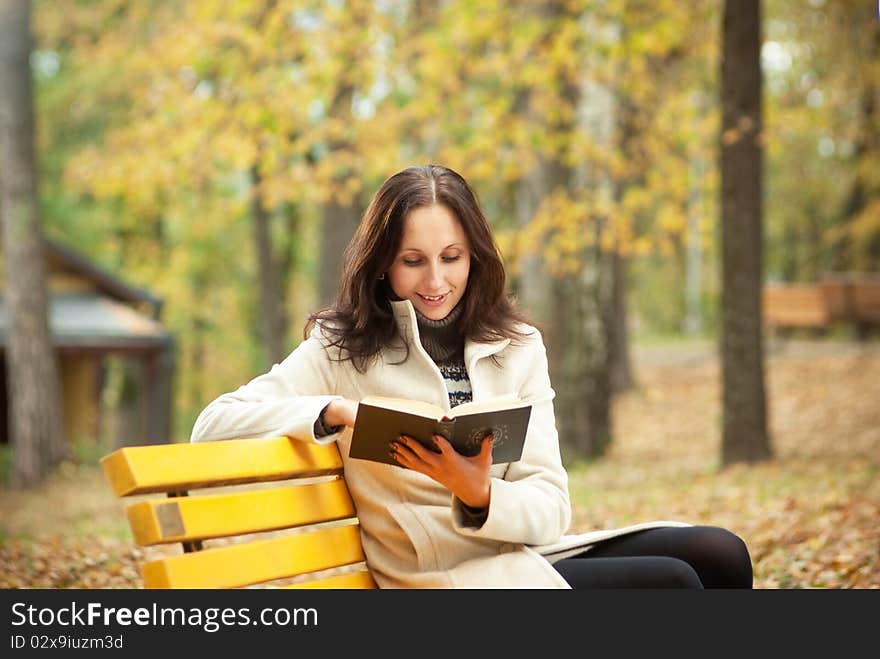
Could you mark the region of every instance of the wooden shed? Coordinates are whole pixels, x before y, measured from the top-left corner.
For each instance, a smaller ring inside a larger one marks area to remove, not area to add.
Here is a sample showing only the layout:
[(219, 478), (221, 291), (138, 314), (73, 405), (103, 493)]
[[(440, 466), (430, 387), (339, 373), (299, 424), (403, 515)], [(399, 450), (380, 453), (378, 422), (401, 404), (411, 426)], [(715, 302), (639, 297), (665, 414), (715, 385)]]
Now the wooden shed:
[[(118, 446), (168, 442), (171, 432), (174, 337), (160, 324), (162, 301), (148, 292), (131, 286), (98, 267), (79, 253), (52, 240), (46, 240), (50, 332), (59, 360), (65, 434), (69, 441), (97, 441), (102, 438), (112, 445)], [(8, 314), (0, 286), (0, 442), (8, 442), (8, 408), (5, 353), (8, 337)], [(107, 375), (111, 364), (124, 374), (125, 400), (109, 401)]]

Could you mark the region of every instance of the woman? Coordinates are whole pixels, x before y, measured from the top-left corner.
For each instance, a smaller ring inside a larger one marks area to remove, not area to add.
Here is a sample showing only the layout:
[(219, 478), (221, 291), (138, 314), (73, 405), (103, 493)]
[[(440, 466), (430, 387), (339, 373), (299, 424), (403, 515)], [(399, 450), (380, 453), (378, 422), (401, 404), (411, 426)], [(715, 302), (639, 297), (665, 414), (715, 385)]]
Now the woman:
[[(213, 401), (198, 417), (190, 441), (281, 435), (317, 443), (337, 442), (343, 458), (346, 480), (356, 505), (367, 562), (379, 587), (568, 587), (664, 585), (703, 586), (704, 574), (731, 572), (715, 551), (683, 560), (674, 552), (697, 545), (703, 536), (736, 548), (739, 566), (745, 560), (751, 585), (751, 567), (742, 541), (725, 530), (661, 522), (613, 530), (562, 538), (572, 520), (566, 474), (561, 461), (545, 350), (540, 333), (526, 322), (505, 295), (505, 272), (488, 223), (471, 188), (459, 174), (442, 166), (410, 167), (390, 177), (375, 194), (348, 249), (336, 305), (310, 316), (304, 340), (284, 361), (242, 387)], [(409, 437), (389, 438), (391, 455), (403, 468), (347, 457), (359, 399), (371, 394), (426, 401), (444, 407), (504, 394), (515, 394), (533, 405), (523, 456), (518, 462), (492, 465), (490, 436), (475, 457), (460, 456), (441, 436), (434, 436), (440, 453), (430, 452)]]

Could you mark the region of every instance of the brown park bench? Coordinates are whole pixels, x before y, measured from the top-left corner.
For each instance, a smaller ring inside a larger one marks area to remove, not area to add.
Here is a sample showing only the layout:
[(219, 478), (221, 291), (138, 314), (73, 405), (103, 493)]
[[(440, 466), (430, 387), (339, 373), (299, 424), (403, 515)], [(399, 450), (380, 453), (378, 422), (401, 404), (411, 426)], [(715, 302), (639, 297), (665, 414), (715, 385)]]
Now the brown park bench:
[(822, 287), (816, 284), (784, 283), (767, 283), (763, 290), (763, 315), (765, 324), (773, 328), (816, 328), (823, 329), (829, 327), (833, 318), (832, 311)]
[(254, 586), (296, 588), (373, 588), (377, 587), (364, 562), (355, 508), (342, 475), (342, 462), (336, 444), (322, 446), (281, 437), (264, 439), (239, 439), (214, 442), (139, 446), (118, 449), (101, 459), (102, 468), (116, 495), (134, 502), (125, 509), (136, 546), (180, 545), (175, 553), (143, 561), (139, 566), (145, 588), (233, 588)]
[(845, 273), (828, 273), (817, 283), (769, 283), (764, 286), (762, 304), (765, 325), (772, 328), (810, 328), (824, 330), (837, 323), (848, 323), (855, 326), (860, 336), (864, 336), (871, 327), (880, 326), (880, 275)]
[(880, 279), (854, 282), (852, 290), (853, 314), (855, 322), (876, 325), (880, 324)]
[(863, 273), (829, 273), (819, 282), (834, 319), (850, 323), (855, 327), (859, 336), (865, 336), (871, 328), (880, 326), (880, 275)]

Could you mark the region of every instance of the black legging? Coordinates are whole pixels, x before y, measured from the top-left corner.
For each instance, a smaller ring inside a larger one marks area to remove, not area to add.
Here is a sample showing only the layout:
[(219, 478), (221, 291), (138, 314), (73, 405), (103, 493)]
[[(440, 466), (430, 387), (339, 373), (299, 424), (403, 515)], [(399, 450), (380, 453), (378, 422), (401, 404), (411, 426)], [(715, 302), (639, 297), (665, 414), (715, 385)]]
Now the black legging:
[(554, 566), (573, 589), (600, 588), (752, 588), (752, 563), (746, 545), (738, 536), (723, 528), (704, 526), (667, 527), (644, 530), (598, 543), (582, 554), (556, 562)]

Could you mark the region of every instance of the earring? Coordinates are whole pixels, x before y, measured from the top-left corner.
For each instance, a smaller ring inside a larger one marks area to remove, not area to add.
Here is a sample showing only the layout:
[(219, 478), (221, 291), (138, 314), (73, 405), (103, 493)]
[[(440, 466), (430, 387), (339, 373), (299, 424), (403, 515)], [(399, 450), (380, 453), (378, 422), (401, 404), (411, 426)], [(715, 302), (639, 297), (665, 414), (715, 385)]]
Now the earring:
[(380, 281), (385, 279), (385, 273), (383, 272), (378, 278)]

